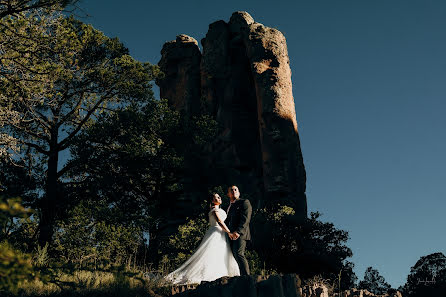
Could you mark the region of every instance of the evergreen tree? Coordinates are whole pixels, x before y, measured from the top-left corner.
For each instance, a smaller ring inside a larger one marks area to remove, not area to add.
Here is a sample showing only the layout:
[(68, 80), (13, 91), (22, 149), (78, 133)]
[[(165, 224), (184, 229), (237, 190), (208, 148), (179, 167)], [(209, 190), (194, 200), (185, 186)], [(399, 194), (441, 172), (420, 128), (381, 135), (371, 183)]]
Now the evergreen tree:
[[(20, 79), (23, 81), (33, 79), (35, 83), (39, 75), (26, 67), (30, 63), (23, 63), (24, 60), (32, 60), (38, 64), (38, 55), (29, 54), (34, 51), (30, 48), (28, 52), (20, 51), (16, 51), (17, 54), (24, 54), (18, 62), (18, 55), (11, 55), (11, 52), (16, 52), (14, 47), (18, 45), (29, 45), (32, 39), (36, 48), (41, 46), (41, 52), (49, 49), (44, 46), (47, 42), (37, 34), (33, 34), (33, 31), (16, 32), (16, 21), (30, 15), (41, 18), (41, 28), (50, 27), (52, 23), (58, 21), (53, 18), (46, 18), (47, 14), (51, 11), (55, 12), (60, 11), (69, 5), (73, 11), (75, 7), (70, 4), (76, 4), (77, 0), (27, 0), (29, 1), (8, 0), (0, 1), (0, 55), (2, 58), (0, 61), (0, 81), (10, 76), (11, 72), (18, 71), (21, 75)], [(16, 125), (19, 119), (19, 115), (11, 110), (12, 105), (11, 102), (14, 98), (8, 97), (5, 90), (0, 90), (0, 129), (7, 123), (14, 122)], [(0, 131), (0, 161), (11, 161), (11, 154), (18, 151), (17, 140), (13, 136)], [(15, 68), (6, 66), (15, 58), (17, 63)]]
[[(207, 190), (206, 185), (198, 185), (193, 193), (184, 187), (184, 180), (187, 174), (185, 158), (190, 154), (198, 154), (212, 138), (215, 132), (215, 121), (206, 116), (187, 119), (169, 108), (165, 100), (150, 100), (142, 104), (133, 104), (118, 111), (100, 116), (96, 122), (77, 136), (71, 149), (72, 157), (67, 164), (70, 168), (66, 176), (70, 181), (66, 190), (71, 202), (77, 203), (82, 200), (103, 201), (108, 204), (110, 209), (120, 209), (113, 214), (121, 216), (113, 218), (117, 224), (136, 224), (150, 235), (149, 260), (156, 265), (160, 259), (159, 246), (162, 240), (167, 239), (187, 217), (197, 215), (201, 210), (201, 204), (184, 204), (185, 196), (207, 197), (201, 193)], [(198, 169), (201, 165), (197, 163), (192, 166)]]
[(378, 270), (377, 270), (372, 267), (368, 267), (365, 272), (363, 280), (359, 282), (359, 283), (358, 287), (361, 289), (365, 289), (372, 293), (379, 295), (384, 294), (391, 288), (390, 284), (389, 284), (385, 281), (384, 277), (379, 274)]
[[(67, 208), (63, 193), (63, 176), (70, 169), (59, 162), (60, 153), (72, 146), (74, 137), (94, 120), (100, 113), (112, 111), (132, 102), (144, 100), (152, 97), (151, 81), (154, 77), (155, 68), (148, 64), (143, 64), (130, 57), (126, 48), (116, 39), (110, 39), (95, 29), (71, 17), (65, 18), (57, 13), (42, 14), (39, 10), (1, 19), (2, 27), (0, 42), (2, 46), (0, 88), (3, 106), (7, 105), (11, 114), (16, 115), (16, 121), (8, 121), (1, 130), (16, 140), (21, 152), (15, 159), (30, 159), (27, 164), (32, 164), (30, 170), (39, 172), (42, 197), (33, 205), (40, 213), (39, 242), (41, 246), (51, 241), (55, 222)], [(15, 38), (26, 34), (29, 38)]]

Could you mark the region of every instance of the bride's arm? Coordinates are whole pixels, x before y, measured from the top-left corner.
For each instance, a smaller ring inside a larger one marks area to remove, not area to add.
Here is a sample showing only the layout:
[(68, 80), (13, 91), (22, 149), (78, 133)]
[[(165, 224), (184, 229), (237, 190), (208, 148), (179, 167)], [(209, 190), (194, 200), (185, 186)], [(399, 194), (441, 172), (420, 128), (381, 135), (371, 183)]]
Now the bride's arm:
[(230, 233), (230, 231), (226, 225), (221, 219), (216, 211), (214, 211), (213, 214), (215, 217), (217, 222), (222, 228), (226, 233)]

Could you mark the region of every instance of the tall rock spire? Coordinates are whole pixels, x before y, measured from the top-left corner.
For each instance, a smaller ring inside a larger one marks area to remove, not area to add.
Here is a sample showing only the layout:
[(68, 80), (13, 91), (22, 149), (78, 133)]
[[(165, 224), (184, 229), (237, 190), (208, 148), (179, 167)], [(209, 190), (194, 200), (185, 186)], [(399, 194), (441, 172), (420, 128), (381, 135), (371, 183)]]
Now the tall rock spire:
[(205, 38), (202, 41), (203, 51), (201, 55), (195, 39), (181, 34), (176, 41), (165, 43), (159, 65), (167, 77), (159, 83), (161, 98), (167, 98), (174, 108), (193, 114), (200, 110), (199, 105), (204, 103), (207, 110), (217, 121), (223, 129), (213, 144), (207, 160), (213, 171), (221, 185), (238, 184), (243, 194), (247, 194), (258, 208), (273, 202), (277, 202), (293, 206), (300, 217), (307, 217), (307, 207), (305, 191), (306, 176), (299, 139), (286, 40), (280, 31), (255, 22), (247, 12), (234, 12), (229, 22), (218, 21), (211, 24)]

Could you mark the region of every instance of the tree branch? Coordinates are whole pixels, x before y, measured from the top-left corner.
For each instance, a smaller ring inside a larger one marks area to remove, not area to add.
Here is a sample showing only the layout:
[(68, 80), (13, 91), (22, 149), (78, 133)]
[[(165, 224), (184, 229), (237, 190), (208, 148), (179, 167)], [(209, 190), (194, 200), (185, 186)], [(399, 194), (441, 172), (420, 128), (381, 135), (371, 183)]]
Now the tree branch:
[(57, 179), (59, 179), (61, 177), (71, 169), (75, 167), (75, 164), (73, 163), (69, 163), (65, 165), (57, 174)]
[(34, 114), (34, 118), (38, 120), (38, 121), (48, 132), (51, 128), (48, 123), (49, 121), (46, 116), (45, 116), (41, 113), (35, 109), (30, 109), (30, 111)]
[(42, 148), (36, 144), (29, 142), (18, 141), (21, 143), (28, 146), (29, 147), (31, 147), (35, 149), (39, 152), (47, 156), (49, 156), (49, 151), (47, 151)]
[(88, 112), (78, 125), (64, 140), (59, 143), (60, 150), (63, 150), (67, 148), (70, 140), (80, 131), (82, 127), (88, 120), (93, 113), (98, 109), (99, 105), (105, 101), (105, 100), (110, 98), (113, 96), (109, 97), (113, 91), (114, 90), (111, 90), (101, 98)]
[[(17, 130), (27, 134), (36, 138), (39, 139), (49, 142), (49, 137), (48, 137), (45, 135), (39, 134), (34, 132), (27, 129), (26, 128), (26, 127), (12, 123), (11, 126), (17, 129)], [(20, 121), (23, 123), (26, 121), (22, 120)]]
[(84, 99), (84, 92), (83, 90), (79, 96), (79, 99), (75, 107), (71, 110), (59, 121), (58, 126), (60, 126), (68, 120), (72, 115), (80, 110), (82, 103)]
[[(33, 1), (25, 0), (27, 1), (22, 1), (17, 4), (13, 6), (10, 1), (6, 2), (0, 2), (0, 18), (2, 18), (9, 15), (15, 15), (15, 14), (29, 10), (42, 8), (46, 7), (49, 8), (58, 4), (62, 2), (63, 1), (57, 0), (44, 0), (36, 1), (34, 4), (26, 5), (27, 2), (35, 2)], [(70, 2), (74, 3), (73, 4), (77, 2), (77, 0), (75, 0)], [(54, 11), (60, 10), (58, 9), (54, 9)]]

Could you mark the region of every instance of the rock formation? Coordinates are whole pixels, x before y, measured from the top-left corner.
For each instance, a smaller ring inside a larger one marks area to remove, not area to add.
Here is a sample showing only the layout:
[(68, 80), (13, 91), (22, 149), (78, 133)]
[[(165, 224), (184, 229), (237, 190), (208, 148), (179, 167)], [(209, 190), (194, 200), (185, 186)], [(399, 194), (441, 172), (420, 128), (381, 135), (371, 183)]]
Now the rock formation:
[(318, 285), (303, 285), (299, 277), (294, 274), (288, 274), (286, 275), (256, 276), (223, 277), (212, 282), (204, 282), (196, 287), (192, 286), (174, 287), (171, 294), (177, 297), (206, 297), (210, 296), (217, 297), (232, 297), (236, 296), (251, 297), (268, 297), (272, 296), (281, 297), (327, 297), (331, 296), (336, 297), (402, 297), (401, 292), (397, 291), (393, 293), (381, 295), (376, 295), (364, 290), (353, 289), (331, 294), (326, 286), (322, 284)]
[(393, 293), (388, 293), (381, 295), (376, 295), (372, 293), (367, 290), (363, 290), (354, 288), (352, 289), (341, 292), (341, 294), (337, 293), (333, 294), (333, 297), (402, 297), (402, 296), (401, 292), (397, 291)]
[(302, 297), (329, 297), (328, 290), (327, 286), (326, 286), (323, 284), (314, 284), (312, 285), (308, 285), (303, 287), (301, 291), (302, 295)]
[(167, 42), (161, 52), (162, 56), (159, 65), (165, 75), (164, 79), (157, 82), (160, 88), (160, 97), (168, 99), (169, 104), (177, 110), (192, 116), (204, 111), (214, 117), (222, 131), (209, 149), (209, 155), (204, 158), (212, 170), (208, 175), (215, 175), (220, 185), (237, 184), (243, 194), (252, 201), (255, 207), (262, 207), (271, 202), (282, 202), (294, 207), (298, 216), (304, 218), (307, 214), (307, 208), (305, 192), (306, 177), (299, 140), (294, 101), (292, 93), (291, 73), (285, 37), (277, 30), (255, 22), (247, 12), (235, 12), (228, 23), (221, 21), (212, 23), (202, 43), (202, 54), (195, 39), (186, 35), (179, 35), (175, 41)]
[(204, 282), (194, 289), (175, 294), (178, 297), (209, 297), (207, 296), (224, 297), (240, 296), (247, 297), (268, 297), (272, 296), (283, 297), (302, 297), (301, 282), (298, 276), (290, 274), (285, 276), (275, 275), (267, 277), (257, 276), (224, 277), (212, 282)]

